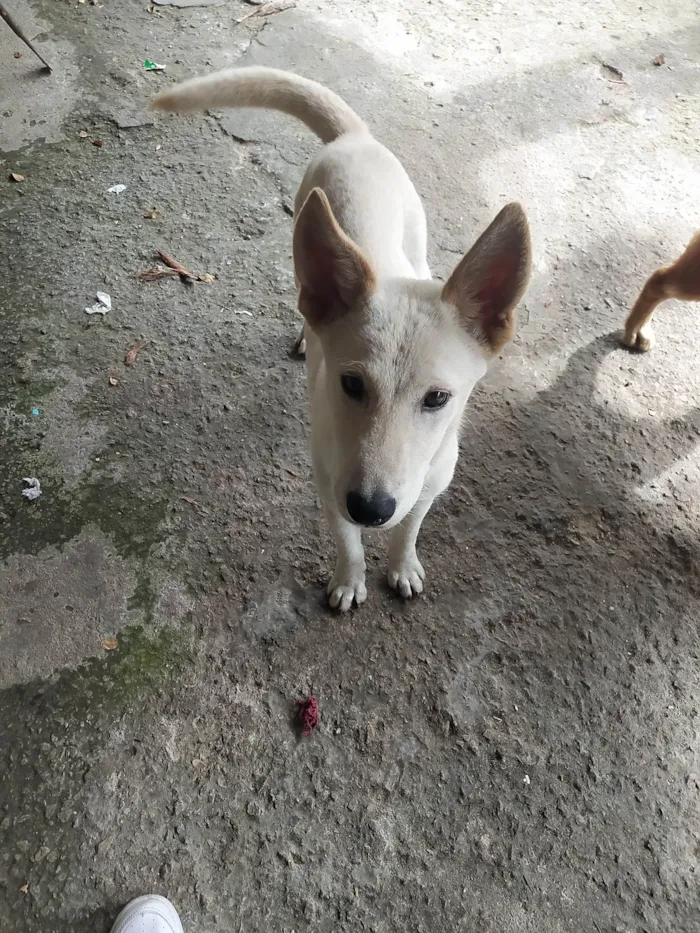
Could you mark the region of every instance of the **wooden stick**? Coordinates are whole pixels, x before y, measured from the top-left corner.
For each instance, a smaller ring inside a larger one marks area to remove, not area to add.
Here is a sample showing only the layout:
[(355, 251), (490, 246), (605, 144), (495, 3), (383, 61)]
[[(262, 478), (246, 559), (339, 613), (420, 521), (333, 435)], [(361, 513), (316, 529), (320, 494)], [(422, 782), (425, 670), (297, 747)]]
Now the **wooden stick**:
[(13, 32), (19, 37), (43, 64), (50, 73), (52, 68), (35, 47), (11, 15), (4, 5), (0, 2), (0, 15), (5, 21)]
[(181, 276), (193, 280), (199, 278), (199, 277), (192, 273), (162, 250), (158, 249), (158, 254), (164, 263)]

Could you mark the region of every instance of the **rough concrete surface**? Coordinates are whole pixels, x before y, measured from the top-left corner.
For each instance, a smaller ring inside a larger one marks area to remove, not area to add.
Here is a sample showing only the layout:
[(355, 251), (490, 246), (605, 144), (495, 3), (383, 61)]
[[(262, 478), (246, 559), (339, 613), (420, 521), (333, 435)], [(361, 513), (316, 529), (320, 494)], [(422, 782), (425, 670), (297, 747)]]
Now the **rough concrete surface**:
[[(698, 10), (685, 0), (550, 2), (301, 0), (296, 10), (234, 22), (253, 7), (238, 1), (186, 9), (128, 1), (12, 0), (11, 7), (56, 69), (38, 74), (31, 55), (0, 21), (0, 924), (1, 933), (104, 933), (125, 900), (151, 890), (171, 896), (191, 933), (405, 933), (560, 933), (689, 933), (700, 928), (700, 675), (698, 319), (692, 308), (670, 303), (658, 317), (656, 347), (649, 356), (628, 355), (614, 335), (645, 275), (677, 254), (699, 224)], [(521, 199), (531, 220), (535, 257), (533, 280), (520, 312), (519, 333), (472, 399), (455, 484), (426, 520), (419, 550), (429, 576), (426, 596), (405, 605), (385, 587), (383, 541), (370, 545), (370, 597), (360, 611), (337, 617), (323, 603), (333, 553), (310, 476), (303, 366), (290, 355), (297, 327), (290, 256), (290, 200), (316, 140), (282, 116), (244, 113), (155, 119), (144, 111), (149, 95), (173, 80), (235, 62), (291, 67), (338, 90), (403, 161), (427, 204), (432, 268), (443, 277), (506, 200)], [(215, 282), (142, 281), (159, 247)], [(305, 741), (292, 726), (295, 699), (311, 691), (320, 699), (320, 728)], [(105, 318), (84, 314), (98, 289), (112, 296)], [(38, 476), (44, 493), (35, 503), (20, 497), (24, 476)], [(128, 368), (124, 354), (142, 338), (149, 340)], [(164, 73), (145, 72), (145, 58), (167, 65)]]

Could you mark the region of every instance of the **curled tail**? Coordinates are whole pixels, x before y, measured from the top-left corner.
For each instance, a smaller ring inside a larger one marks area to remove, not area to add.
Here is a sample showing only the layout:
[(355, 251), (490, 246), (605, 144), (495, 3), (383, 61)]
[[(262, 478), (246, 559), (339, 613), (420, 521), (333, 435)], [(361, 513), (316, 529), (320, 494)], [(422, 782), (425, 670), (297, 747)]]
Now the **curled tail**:
[(277, 110), (297, 118), (307, 125), (326, 144), (347, 133), (368, 131), (365, 124), (341, 98), (317, 82), (283, 71), (265, 67), (246, 67), (226, 69), (203, 77), (191, 79), (156, 95), (151, 104), (152, 108), (169, 111), (186, 112), (210, 109), (255, 107)]

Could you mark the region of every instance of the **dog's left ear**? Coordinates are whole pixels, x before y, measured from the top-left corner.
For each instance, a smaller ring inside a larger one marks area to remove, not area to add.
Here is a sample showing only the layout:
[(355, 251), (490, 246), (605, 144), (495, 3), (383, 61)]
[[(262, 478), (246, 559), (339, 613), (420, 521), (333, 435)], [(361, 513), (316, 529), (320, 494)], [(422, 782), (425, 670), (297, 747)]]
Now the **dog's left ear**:
[(503, 209), (460, 262), (444, 286), (441, 298), (456, 308), (465, 327), (478, 339), (489, 355), (494, 355), (512, 338), (515, 325), (514, 309), (525, 291), (530, 275), (531, 248), (528, 224), (524, 211), (519, 203), (511, 203)]
[(369, 261), (363, 251), (343, 232), (335, 218), (326, 195), (319, 187), (311, 191), (295, 222), (293, 237), (293, 251), (295, 271), (300, 288), (299, 309), (310, 326), (317, 327), (331, 321), (344, 313), (358, 301), (369, 296), (375, 290), (375, 277)]

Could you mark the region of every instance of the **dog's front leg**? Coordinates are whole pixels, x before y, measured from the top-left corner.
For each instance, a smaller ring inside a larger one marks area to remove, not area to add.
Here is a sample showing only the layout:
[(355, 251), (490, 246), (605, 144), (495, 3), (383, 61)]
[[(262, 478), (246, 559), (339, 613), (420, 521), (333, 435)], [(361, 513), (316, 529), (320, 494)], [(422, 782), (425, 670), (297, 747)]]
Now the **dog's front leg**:
[(456, 436), (449, 439), (446, 448), (434, 463), (428, 475), (419, 499), (413, 509), (391, 533), (389, 544), (387, 580), (390, 586), (406, 599), (422, 593), (424, 586), (425, 572), (418, 558), (416, 550), (416, 542), (423, 521), (434, 501), (449, 485), (452, 479), (458, 454), (458, 446)]
[(367, 596), (365, 581), (366, 567), (360, 527), (347, 521), (330, 504), (325, 507), (327, 518), (337, 547), (337, 557), (335, 570), (327, 590), (331, 607), (337, 608), (342, 612), (348, 611), (354, 602), (359, 605), (365, 601)]

